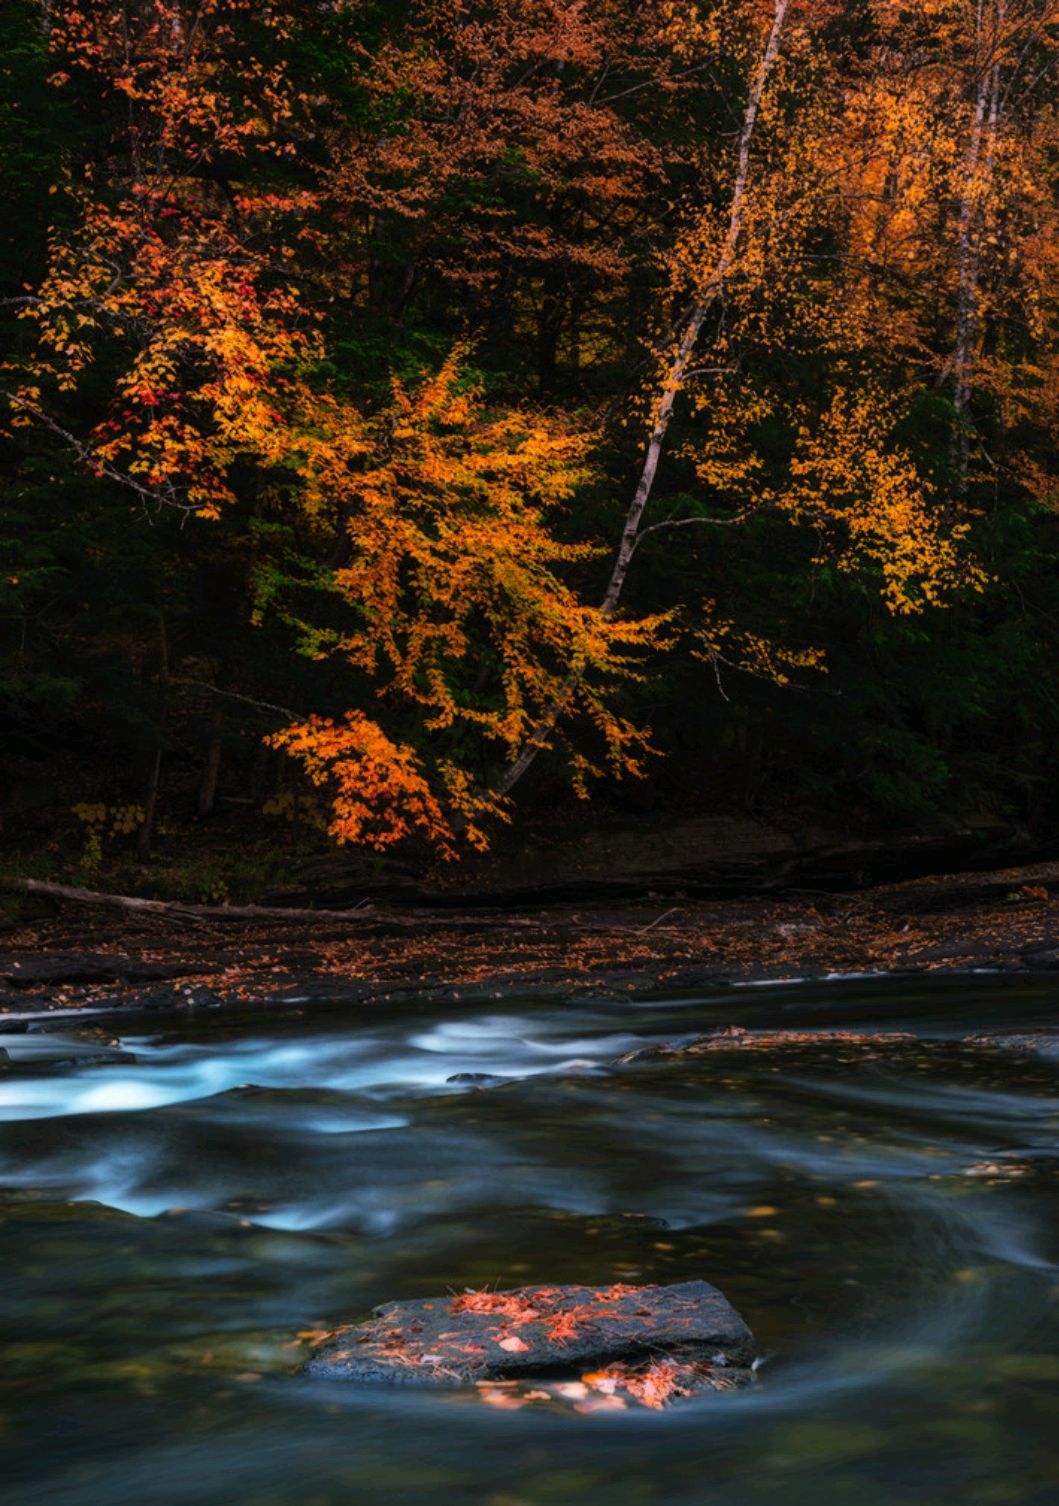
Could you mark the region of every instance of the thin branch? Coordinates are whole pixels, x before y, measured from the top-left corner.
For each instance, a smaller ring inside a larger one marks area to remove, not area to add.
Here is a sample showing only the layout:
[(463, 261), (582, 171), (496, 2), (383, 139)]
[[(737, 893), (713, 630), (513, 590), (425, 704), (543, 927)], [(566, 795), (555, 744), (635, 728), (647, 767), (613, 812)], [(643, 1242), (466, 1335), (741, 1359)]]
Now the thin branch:
[(710, 659), (714, 673), (718, 691), (720, 695), (725, 702), (729, 702), (730, 698), (724, 688), (720, 670), (721, 657), (714, 649), (710, 655)]
[(603, 98), (599, 103), (604, 107), (630, 95), (685, 79), (712, 68), (712, 64), (708, 61), (693, 65), (676, 73), (653, 77), (635, 84)]
[(196, 679), (180, 677), (171, 683), (201, 688), (223, 698), (236, 700), (256, 708), (276, 713), (294, 722), (302, 719), (302, 714), (285, 707), (261, 701), (241, 693), (225, 690), (210, 683)]
[(724, 527), (737, 525), (766, 509), (762, 506), (753, 506), (727, 518), (717, 517), (697, 516), (680, 519), (666, 519), (640, 530), (634, 547), (638, 547), (648, 535), (674, 528), (698, 525)]
[[(742, 238), (753, 138), (765, 87), (779, 55), (781, 38), (790, 0), (774, 0), (773, 18), (765, 48), (751, 82), (742, 121), (725, 238), (715, 263), (704, 273), (696, 287), (688, 319), (667, 368), (655, 403), (654, 417), (637, 487), (627, 510), (621, 537), (601, 606), (602, 616), (611, 618), (618, 608), (628, 570), (639, 540), (642, 517), (652, 491), (674, 407), (705, 321), (721, 294)], [(505, 797), (531, 766), (560, 719), (583, 675), (574, 669), (515, 759), (508, 767), (494, 791), (498, 797)]]
[(146, 500), (158, 505), (175, 506), (188, 513), (194, 512), (195, 508), (191, 504), (179, 502), (170, 486), (171, 495), (167, 496), (138, 482), (131, 476), (100, 460), (78, 439), (44, 411), (22, 397), (7, 390), (0, 390), (0, 395), (16, 407), (28, 413), (59, 437), (95, 475), (105, 477), (132, 490)]

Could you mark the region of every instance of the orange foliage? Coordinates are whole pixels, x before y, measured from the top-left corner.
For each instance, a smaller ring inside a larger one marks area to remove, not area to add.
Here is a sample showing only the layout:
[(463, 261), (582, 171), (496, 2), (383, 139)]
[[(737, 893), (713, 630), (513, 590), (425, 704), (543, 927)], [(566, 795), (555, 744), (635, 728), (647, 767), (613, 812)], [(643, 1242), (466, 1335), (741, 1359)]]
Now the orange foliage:
[(281, 371), (308, 359), (318, 347), (290, 276), (291, 246), (274, 244), (282, 219), (306, 211), (312, 195), (276, 196), (221, 190), (220, 164), (247, 173), (253, 160), (284, 157), (291, 148), (284, 134), (300, 105), (280, 62), (263, 64), (254, 53), (261, 35), (282, 38), (288, 33), (283, 6), (236, 0), (151, 0), (146, 5), (114, 0), (104, 5), (67, 4), (53, 16), (50, 37), (59, 88), (80, 81), (98, 91), (97, 108), (104, 113), (122, 99), (112, 176), (101, 186), (87, 169), (84, 181), (65, 184), (81, 223), (71, 232), (55, 235), (49, 272), (23, 316), (38, 326), (37, 354), (24, 367), (13, 397), (16, 423), (50, 418), (45, 386), (72, 393), (111, 340), (125, 353), (105, 419), (77, 446), (91, 471), (129, 485), (144, 498), (212, 517), (233, 498), (230, 470), (278, 420), (284, 383)]
[[(322, 717), (289, 727), (270, 740), (299, 760), (314, 784), (328, 788), (333, 812), (331, 831), (339, 841), (361, 842), (379, 849), (417, 830), (449, 850), (450, 822), (424, 773), (421, 761), (411, 747), (391, 741), (376, 723), (357, 712), (350, 712), (340, 725)], [(470, 839), (478, 839), (472, 827)]]
[[(464, 725), (514, 755), (548, 705), (561, 698), (592, 720), (614, 773), (635, 772), (647, 739), (608, 707), (607, 692), (618, 679), (636, 676), (638, 656), (662, 640), (666, 617), (615, 618), (584, 604), (559, 572), (563, 565), (593, 557), (594, 547), (557, 541), (548, 515), (566, 502), (587, 471), (590, 436), (524, 410), (487, 411), (479, 392), (460, 376), (464, 351), (459, 349), (413, 393), (395, 383), (392, 406), (369, 419), (304, 387), (297, 394), (301, 424), (296, 463), (302, 509), (346, 532), (349, 562), (334, 571), (329, 588), (351, 608), (349, 630), (321, 632), (305, 625), (306, 640), (316, 656), (339, 655), (373, 679), (385, 700), (420, 708), (426, 734)], [(359, 712), (340, 725), (317, 719), (289, 729), (274, 740), (303, 762), (313, 781), (335, 789), (333, 836), (384, 846), (416, 829), (452, 857), (457, 835), (478, 848), (486, 845), (483, 816), (503, 817), (502, 805), (451, 757), (427, 762), (410, 746), (396, 743)], [(276, 445), (276, 429), (256, 441), (263, 448)], [(595, 769), (581, 757), (578, 776)]]
[[(213, 520), (238, 503), (246, 476), (262, 515), (289, 519), (339, 562), (321, 575), (334, 612), (324, 628), (284, 605), (312, 656), (345, 660), (360, 703), (343, 717), (304, 717), (274, 738), (333, 800), (332, 835), (381, 847), (417, 833), (451, 857), (505, 814), (495, 775), (530, 749), (562, 744), (579, 794), (590, 774), (638, 772), (648, 735), (614, 709), (615, 691), (673, 638), (676, 611), (634, 616), (616, 610), (635, 550), (678, 526), (750, 528), (766, 512), (812, 534), (816, 563), (871, 578), (891, 613), (924, 612), (987, 583), (967, 548), (974, 486), (996, 472), (976, 425), (986, 404), (1012, 432), (1050, 433), (1059, 414), (1056, 112), (1035, 94), (1059, 51), (1059, 0), (870, 0), (857, 14), (837, 3), (505, 0), (490, 8), (417, 0), (347, 47), (355, 110), (297, 82), (288, 60), (301, 20), (295, 0), (67, 0), (48, 11), (55, 87), (78, 92), (110, 127), (104, 160), (64, 183), (72, 227), (54, 231), (49, 272), (24, 303), (34, 349), (12, 374), (13, 422), (49, 424), (95, 473), (160, 504)], [(395, 325), (424, 266), (464, 288), (470, 304), (520, 270), (510, 319), (539, 321), (542, 389), (563, 329), (588, 308), (574, 353), (581, 368), (654, 347), (638, 406), (650, 438), (643, 478), (602, 603), (597, 589), (609, 551), (568, 520), (595, 469), (604, 429), (583, 415), (493, 399), (469, 374), (474, 343), (456, 338), (438, 369), (392, 385), (388, 401), (355, 401), (328, 374), (331, 299), (353, 308), (379, 301), (380, 255), (397, 246), (402, 271), (385, 297)], [(783, 682), (823, 661), (817, 649), (780, 646), (749, 630), (707, 590), (678, 608), (702, 657)], [(676, 404), (684, 425), (676, 457), (693, 475), (695, 514), (656, 520), (644, 511)], [(897, 436), (916, 397), (942, 391), (951, 395), (952, 467), (947, 475)], [(1007, 466), (1028, 494), (1055, 506), (1059, 486), (1050, 449), (1016, 439)], [(87, 433), (71, 434), (61, 415), (90, 378), (106, 386), (105, 410)], [(742, 130), (697, 136), (720, 77)], [(812, 351), (824, 376), (811, 393), (789, 382), (784, 357)], [(569, 742), (575, 726), (592, 730), (595, 755)]]
[[(683, 20), (677, 22), (671, 6), (612, 0), (605, 4), (569, 5), (560, 0), (501, 0), (486, 7), (418, 0), (355, 58), (356, 76), (370, 106), (366, 122), (341, 143), (329, 187), (347, 219), (377, 230), (377, 218), (394, 215), (411, 230), (411, 263), (431, 262), (452, 278), (475, 288), (503, 276), (514, 260), (542, 277), (552, 267), (574, 268), (592, 284), (605, 287), (627, 276), (643, 231), (644, 206), (667, 175), (695, 158), (686, 132), (699, 78), (685, 65)], [(652, 100), (651, 121), (625, 105), (631, 93)], [(459, 206), (473, 202), (473, 233), (469, 236)], [(529, 194), (538, 213), (519, 213), (520, 197)], [(396, 117), (400, 128), (378, 131), (375, 122)], [(672, 124), (668, 131), (651, 130), (661, 112)]]
[[(322, 633), (300, 624), (314, 655), (342, 654), (387, 704), (416, 711), (427, 739), (461, 724), (508, 755), (518, 750), (546, 706), (560, 697), (595, 726), (614, 772), (633, 771), (647, 740), (607, 705), (613, 682), (634, 673), (638, 653), (660, 641), (664, 618), (612, 619), (582, 602), (561, 571), (595, 555), (592, 545), (558, 541), (552, 519), (589, 475), (591, 430), (522, 408), (491, 409), (462, 371), (469, 352), (461, 346), (413, 391), (395, 381), (390, 407), (370, 414), (320, 386), (313, 372), (327, 350), (316, 316), (307, 312), (296, 280), (296, 221), (318, 203), (313, 193), (282, 197), (235, 186), (228, 197), (218, 192), (208, 166), (221, 156), (236, 173), (253, 156), (282, 156), (291, 149), (286, 133), (311, 104), (293, 93), (284, 69), (254, 61), (246, 26), (285, 34), (284, 7), (214, 0), (192, 13), (180, 0), (159, 0), (152, 6), (69, 7), (52, 34), (63, 83), (78, 69), (126, 97), (135, 123), (128, 133), (126, 174), (118, 198), (77, 187), (82, 223), (71, 236), (56, 237), (50, 273), (24, 314), (38, 326), (38, 350), (12, 396), (17, 422), (51, 422), (45, 386), (73, 392), (97, 357), (104, 332), (128, 352), (106, 418), (77, 446), (93, 473), (125, 483), (146, 499), (214, 519), (235, 500), (233, 473), (251, 464), (262, 478), (267, 506), (294, 512), (320, 534), (346, 534), (348, 562), (333, 572), (329, 588), (351, 607), (347, 631)], [(332, 835), (381, 847), (416, 832), (453, 857), (458, 839), (485, 846), (484, 817), (503, 813), (469, 768), (441, 751), (426, 755), (357, 709), (340, 722), (310, 717), (275, 738), (333, 798)], [(579, 786), (596, 765), (579, 755), (573, 763)]]
[(723, 1371), (699, 1362), (682, 1362), (665, 1357), (644, 1367), (617, 1364), (581, 1376), (584, 1385), (606, 1397), (620, 1399), (623, 1393), (641, 1405), (653, 1410), (660, 1410), (679, 1398), (698, 1394), (705, 1389), (722, 1390), (730, 1388), (732, 1381), (724, 1376)]

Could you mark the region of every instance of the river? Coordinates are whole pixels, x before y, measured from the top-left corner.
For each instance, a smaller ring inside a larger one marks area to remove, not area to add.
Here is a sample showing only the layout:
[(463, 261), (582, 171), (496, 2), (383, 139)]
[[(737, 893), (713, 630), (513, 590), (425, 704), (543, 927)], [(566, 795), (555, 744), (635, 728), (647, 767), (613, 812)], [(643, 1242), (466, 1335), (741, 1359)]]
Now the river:
[[(972, 976), (731, 988), (696, 997), (531, 1001), (508, 996), (465, 1008), (300, 1005), (163, 1022), (125, 1018), (108, 1043), (89, 1031), (0, 1036), (0, 1360), (0, 1470), (5, 1506), (419, 1506), (589, 1506), (1050, 1506), (1059, 1496), (1059, 1063), (965, 1046), (969, 1031), (1058, 1025), (1059, 981)], [(351, 1320), (379, 1301), (533, 1283), (666, 1282), (701, 1278), (718, 1285), (753, 1327), (762, 1359), (754, 1387), (656, 1412), (581, 1415), (559, 1407), (491, 1408), (475, 1392), (352, 1387), (298, 1376), (311, 1333)], [(915, 1041), (867, 1052), (836, 1043), (612, 1064), (632, 1048), (728, 1026), (912, 1031)], [(497, 1075), (505, 1085), (448, 1080), (465, 1073)]]

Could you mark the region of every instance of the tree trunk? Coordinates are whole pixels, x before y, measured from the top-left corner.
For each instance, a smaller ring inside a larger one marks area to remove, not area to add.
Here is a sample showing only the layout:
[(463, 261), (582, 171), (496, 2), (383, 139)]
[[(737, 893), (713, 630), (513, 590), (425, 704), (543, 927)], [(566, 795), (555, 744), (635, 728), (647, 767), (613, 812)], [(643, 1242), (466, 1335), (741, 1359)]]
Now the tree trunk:
[[(970, 445), (969, 408), (973, 391), (974, 353), (980, 325), (979, 297), (982, 229), (984, 216), (983, 198), (988, 192), (994, 164), (1000, 90), (1000, 65), (995, 61), (983, 71), (978, 87), (965, 164), (963, 193), (960, 200), (958, 250), (958, 278), (955, 345), (953, 357), (954, 389), (953, 457), (957, 474), (957, 492), (961, 497), (966, 492)], [(995, 0), (991, 46), (996, 47), (1003, 0)], [(981, 42), (982, 20), (979, 7), (976, 41)], [(985, 145), (985, 161), (980, 167)]]
[(260, 805), (264, 801), (266, 793), (266, 780), (268, 772), (270, 750), (259, 737), (255, 745), (251, 761), (250, 778), (250, 797), (255, 805)]
[(199, 791), (198, 810), (200, 816), (205, 817), (212, 815), (215, 808), (223, 746), (224, 712), (218, 709), (213, 714), (203, 773)]
[(164, 615), (160, 610), (158, 621), (159, 645), (159, 689), (162, 698), (156, 731), (156, 745), (151, 761), (144, 801), (144, 818), (137, 837), (137, 852), (141, 861), (146, 861), (150, 855), (154, 832), (163, 756), (162, 737), (165, 715), (165, 694), (169, 679), (169, 659), (168, 638)]
[(555, 389), (558, 371), (558, 347), (566, 312), (562, 295), (562, 279), (557, 269), (549, 269), (543, 275), (541, 299), (537, 328), (537, 348), (538, 390), (543, 397), (551, 394)]
[(611, 921), (582, 921), (576, 916), (554, 922), (544, 918), (421, 909), (407, 913), (383, 910), (366, 901), (344, 910), (189, 903), (157, 900), (90, 890), (47, 881), (0, 875), (0, 890), (43, 896), (57, 901), (116, 909), (129, 914), (181, 921), (190, 920), (229, 922), (254, 921), (338, 922), (382, 929), (481, 931), (518, 929), (545, 934), (554, 930), (612, 931), (619, 928)]
[[(790, 0), (774, 0), (774, 13), (768, 40), (750, 89), (740, 133), (737, 161), (725, 239), (716, 261), (699, 283), (673, 354), (665, 370), (654, 407), (654, 417), (639, 481), (626, 515), (620, 543), (602, 603), (602, 614), (609, 616), (616, 612), (639, 537), (643, 513), (650, 499), (673, 410), (704, 323), (723, 288), (724, 279), (732, 266), (742, 233), (752, 143), (763, 91), (778, 57), (783, 27)], [(524, 748), (500, 780), (495, 793), (505, 796), (525, 774), (547, 742), (581, 677), (581, 671), (573, 671), (531, 734)]]

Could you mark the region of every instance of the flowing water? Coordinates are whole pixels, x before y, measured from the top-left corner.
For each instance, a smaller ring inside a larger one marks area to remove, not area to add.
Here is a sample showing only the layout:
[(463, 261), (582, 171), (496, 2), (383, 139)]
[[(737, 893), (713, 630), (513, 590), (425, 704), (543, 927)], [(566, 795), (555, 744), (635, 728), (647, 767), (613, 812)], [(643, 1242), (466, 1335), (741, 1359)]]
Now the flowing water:
[[(344, 1506), (352, 1504), (693, 1506), (1036, 1506), (1059, 1499), (1059, 1188), (1059, 1064), (962, 1046), (968, 1031), (1059, 1024), (1059, 982), (969, 977), (750, 989), (631, 1002), (493, 1000), (488, 1007), (303, 1006), (128, 1027), (112, 1047), (88, 1035), (0, 1035), (11, 1060), (0, 1067), (0, 1495), (7, 1506)], [(298, 1376), (307, 1333), (355, 1318), (377, 1302), (484, 1286), (689, 1280), (714, 1281), (753, 1326), (763, 1360), (754, 1388), (654, 1412), (585, 1415), (543, 1407), (498, 1411), (465, 1392), (365, 1389)], [(729, 1025), (914, 1031), (916, 1042), (867, 1055), (839, 1044), (610, 1065), (625, 1050)], [(448, 1082), (457, 1073), (497, 1073), (507, 1086)]]

